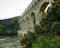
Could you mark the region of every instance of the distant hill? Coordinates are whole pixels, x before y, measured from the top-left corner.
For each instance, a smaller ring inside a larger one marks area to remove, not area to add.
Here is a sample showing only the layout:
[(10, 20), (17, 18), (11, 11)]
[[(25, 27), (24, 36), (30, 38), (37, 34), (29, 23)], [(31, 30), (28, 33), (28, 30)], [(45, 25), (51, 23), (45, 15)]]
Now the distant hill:
[(16, 17), (8, 19), (0, 20), (0, 36), (16, 36), (17, 34), (17, 30), (19, 29), (18, 18), (20, 17)]

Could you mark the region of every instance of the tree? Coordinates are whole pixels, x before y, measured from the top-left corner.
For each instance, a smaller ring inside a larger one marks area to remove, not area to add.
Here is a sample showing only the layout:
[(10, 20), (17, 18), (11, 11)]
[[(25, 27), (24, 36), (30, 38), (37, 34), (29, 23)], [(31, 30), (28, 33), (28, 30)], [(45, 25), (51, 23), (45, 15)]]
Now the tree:
[(3, 25), (0, 25), (0, 35), (2, 35), (3, 29), (4, 28)]

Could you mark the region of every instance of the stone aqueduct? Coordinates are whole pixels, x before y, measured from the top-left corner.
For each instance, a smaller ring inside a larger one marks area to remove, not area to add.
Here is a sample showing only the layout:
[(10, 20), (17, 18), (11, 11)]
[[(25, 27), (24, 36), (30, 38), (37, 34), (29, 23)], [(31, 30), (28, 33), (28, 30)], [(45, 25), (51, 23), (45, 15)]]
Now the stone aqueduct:
[(25, 33), (27, 33), (29, 31), (34, 32), (34, 25), (39, 25), (39, 23), (41, 19), (42, 15), (44, 12), (48, 4), (50, 4), (54, 1), (52, 0), (33, 0), (31, 3), (23, 13), (21, 17), (20, 17), (18, 22), (20, 26), (20, 30), (18, 30), (18, 36), (21, 37), (19, 36), (23, 37)]

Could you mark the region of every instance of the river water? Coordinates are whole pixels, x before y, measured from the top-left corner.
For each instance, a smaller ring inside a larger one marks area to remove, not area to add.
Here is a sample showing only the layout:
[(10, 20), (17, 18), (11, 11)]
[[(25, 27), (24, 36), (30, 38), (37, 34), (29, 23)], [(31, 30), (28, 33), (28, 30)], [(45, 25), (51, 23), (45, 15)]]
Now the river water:
[(0, 37), (0, 48), (20, 48), (20, 43), (18, 39), (18, 37)]

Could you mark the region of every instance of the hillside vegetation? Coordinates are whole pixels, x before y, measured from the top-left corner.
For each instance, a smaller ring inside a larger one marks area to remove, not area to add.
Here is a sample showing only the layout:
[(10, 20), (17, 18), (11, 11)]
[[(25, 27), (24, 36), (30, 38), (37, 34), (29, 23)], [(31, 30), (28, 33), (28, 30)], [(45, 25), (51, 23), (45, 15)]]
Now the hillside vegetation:
[(19, 29), (18, 18), (20, 17), (16, 17), (8, 19), (0, 20), (0, 36), (16, 36), (17, 34), (17, 30)]

